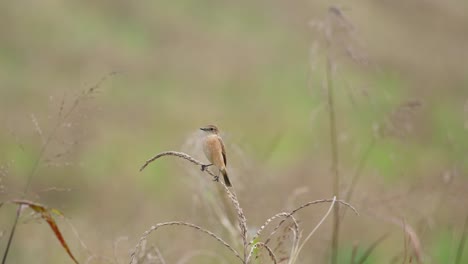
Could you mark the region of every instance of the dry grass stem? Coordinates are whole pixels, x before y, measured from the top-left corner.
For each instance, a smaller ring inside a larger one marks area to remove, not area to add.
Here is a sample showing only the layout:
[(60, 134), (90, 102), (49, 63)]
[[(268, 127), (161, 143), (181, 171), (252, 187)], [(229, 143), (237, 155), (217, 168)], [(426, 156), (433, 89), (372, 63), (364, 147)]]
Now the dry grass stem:
[[(226, 194), (222, 185), (216, 185), (216, 193), (205, 192), (204, 191), (202, 195), (206, 198), (207, 207), (213, 212), (215, 217), (218, 219), (222, 226), (226, 229), (233, 244), (233, 247), (238, 248), (243, 247), (242, 242), (239, 238), (240, 232), (237, 224), (238, 220), (237, 214), (235, 210), (231, 205), (231, 200)], [(218, 195), (217, 197), (213, 197), (213, 195)], [(213, 217), (210, 215), (206, 217)]]
[(308, 235), (304, 240), (300, 246), (298, 245), (300, 244), (296, 244), (296, 247), (294, 248), (293, 249), (291, 257), (289, 261), (290, 264), (296, 263), (299, 254), (304, 246), (307, 242), (321, 225), (322, 225), (325, 220), (331, 212), (335, 205), (336, 199), (336, 195), (333, 199), (331, 204), (329, 208), (325, 214), (319, 222), (314, 228)]
[(249, 264), (253, 253), (257, 248), (263, 248), (267, 250), (269, 255), (274, 264), (278, 263), (275, 255), (271, 249), (266, 244), (261, 242), (258, 242), (253, 245), (252, 246), (250, 251), (246, 259), (246, 263)]
[[(331, 24), (327, 24), (325, 37), (327, 42), (326, 55), (326, 69), (325, 71), (327, 87), (327, 99), (329, 116), (330, 132), (331, 156), (332, 163), (331, 168), (333, 175), (333, 195), (339, 198), (341, 193), (339, 189), (340, 185), (339, 164), (339, 154), (338, 150), (336, 120), (334, 91), (333, 80), (333, 64), (330, 50), (333, 43), (333, 28)], [(339, 206), (336, 206), (334, 210), (331, 244), (331, 263), (336, 264), (338, 255), (339, 231), (339, 226), (340, 222), (339, 215)], [(334, 7), (329, 7), (329, 16), (341, 14), (340, 10)]]
[[(205, 233), (211, 236), (230, 250), (238, 258), (244, 263), (250, 263), (252, 256), (256, 249), (261, 247), (265, 249), (274, 263), (277, 263), (277, 258), (272, 250), (267, 244), (271, 241), (271, 237), (276, 233), (286, 220), (291, 219), (293, 223), (287, 230), (291, 230), (293, 237), (291, 252), (289, 259), (289, 263), (294, 263), (304, 245), (322, 224), (335, 206), (336, 203), (340, 203), (349, 207), (357, 214), (356, 209), (349, 204), (341, 200), (337, 200), (336, 196), (332, 199), (326, 199), (318, 200), (306, 203), (300, 206), (288, 213), (285, 212), (279, 213), (267, 219), (250, 241), (248, 241), (247, 232), (247, 219), (239, 202), (236, 194), (232, 188), (228, 188), (221, 180), (220, 182), (227, 196), (231, 201), (236, 211), (240, 234), (243, 244), (243, 257), (229, 244), (221, 238), (210, 231), (193, 224), (179, 221), (162, 223), (156, 225), (152, 227), (143, 234), (140, 239), (131, 255), (131, 264), (136, 263), (136, 254), (149, 234), (162, 226), (173, 225), (180, 225), (190, 227)], [(300, 246), (299, 241), (301, 234), (298, 223), (293, 214), (311, 205), (325, 202), (331, 202), (331, 206), (325, 215), (309, 234)], [(204, 164), (186, 153), (174, 151), (167, 151), (158, 154), (145, 162), (140, 171), (144, 169), (152, 162), (163, 156), (173, 156), (187, 160), (192, 163), (203, 167)], [(269, 224), (274, 220), (281, 217), (282, 219), (269, 235), (264, 243), (256, 241)], [(215, 176), (210, 171), (206, 170), (210, 175)]]
[[(414, 255), (417, 263), (423, 263), (423, 252), (420, 240), (417, 234), (412, 226), (407, 223), (404, 219), (399, 219), (395, 217), (387, 216), (382, 216), (372, 212), (370, 213), (375, 217), (381, 219), (386, 222), (390, 223), (397, 226), (403, 230), (404, 234), (404, 251), (403, 262), (404, 264), (409, 253), (410, 258), (413, 254)], [(406, 239), (408, 236), (409, 242), (410, 240), (409, 246), (412, 252), (409, 251)]]
[[(33, 179), (36, 174), (40, 164), (44, 158), (47, 149), (52, 141), (56, 136), (59, 129), (80, 104), (83, 100), (89, 97), (96, 92), (101, 85), (105, 81), (110, 77), (117, 74), (113, 72), (105, 76), (98, 82), (94, 85), (87, 89), (82, 92), (82, 94), (75, 99), (73, 105), (70, 107), (65, 115), (61, 115), (64, 107), (64, 102), (61, 104), (58, 117), (51, 131), (45, 138), (39, 125), (35, 117), (32, 115), (32, 121), (34, 124), (37, 132), (41, 137), (42, 144), (39, 153), (36, 158), (27, 177), (26, 183), (22, 194), (21, 199), (25, 198), (30, 189), (31, 183)], [(2, 260), (2, 264), (5, 264), (9, 251), (13, 239), (20, 215), (21, 211), (21, 205), (18, 205), (18, 209), (16, 213), (14, 222), (10, 230), (10, 234), (8, 240), (3, 256)]]
[(91, 253), (91, 252), (87, 245), (85, 244), (74, 225), (71, 222), (67, 217), (63, 216), (62, 216), (65, 221), (70, 227), (73, 233), (80, 243), (81, 247), (87, 251), (90, 255)]
[[(144, 164), (140, 169), (140, 171), (143, 171), (149, 164), (158, 159), (165, 156), (173, 156), (181, 158), (191, 162), (192, 163), (201, 166), (208, 165), (199, 161), (186, 153), (174, 151), (167, 151), (158, 154), (151, 158), (147, 160)], [(203, 170), (205, 171), (214, 177), (218, 176), (212, 172), (208, 169)]]
[[(367, 161), (370, 156), (370, 154), (375, 145), (376, 141), (376, 137), (372, 137), (371, 141), (368, 146), (364, 152), (352, 177), (350, 185), (347, 191), (346, 191), (344, 200), (349, 201), (351, 200), (353, 194), (358, 181), (359, 181), (361, 175)], [(341, 221), (343, 219), (346, 213), (346, 210), (343, 210)]]
[[(417, 263), (422, 263), (422, 259), (423, 255), (419, 238), (413, 228), (405, 222), (399, 222), (401, 223), (396, 222), (395, 224), (401, 226), (404, 231), (407, 235), (409, 239), (412, 250), (416, 258)], [(410, 259), (412, 255), (411, 253), (410, 257)]]
[(31, 114), (31, 119), (34, 125), (35, 130), (37, 134), (38, 134), (41, 140), (41, 143), (44, 144), (45, 142), (45, 140), (43, 132), (40, 126), (38, 121), (37, 120), (37, 119), (34, 114)]
[[(306, 203), (302, 205), (290, 212), (288, 216), (286, 216), (284, 220), (283, 218), (280, 222), (274, 229), (265, 242), (266, 245), (271, 239), (271, 236), (275, 234), (282, 224), (290, 217), (294, 214), (303, 209), (309, 206), (316, 204), (330, 202), (334, 202), (335, 200), (336, 199), (320, 199), (322, 200), (317, 200)], [(336, 202), (344, 205), (350, 208), (358, 215), (360, 214), (357, 211), (353, 206), (348, 203), (341, 200), (336, 200)]]
[(244, 258), (246, 260), (248, 243), (247, 240), (247, 220), (239, 203), (236, 194), (229, 189), (224, 183), (224, 182), (220, 181), (220, 182), (223, 186), (228, 196), (232, 202), (236, 210), (238, 218), (241, 237), (243, 242)]
[(212, 207), (216, 214), (219, 220), (226, 229), (233, 241), (237, 244), (235, 245), (243, 243), (238, 239), (239, 234), (240, 234), (238, 222), (239, 222), (238, 211), (231, 205), (232, 201), (228, 194), (226, 195), (225, 187), (221, 184), (221, 185), (215, 185), (216, 193), (212, 195), (217, 195), (218, 199), (211, 199)]
[[(135, 257), (141, 245), (145, 241), (147, 236), (153, 231), (162, 226), (171, 225), (179, 225), (188, 226), (203, 232), (211, 236), (228, 248), (244, 263), (249, 263), (255, 250), (261, 247), (266, 249), (272, 261), (277, 264), (277, 258), (271, 248), (267, 245), (271, 240), (272, 237), (289, 218), (293, 221), (292, 226), (284, 230), (290, 230), (293, 234), (293, 238), (290, 256), (284, 259), (289, 259), (289, 263), (294, 263), (303, 247), (325, 220), (337, 203), (345, 205), (353, 210), (357, 214), (358, 214), (355, 208), (342, 200), (338, 200), (336, 195), (333, 199), (326, 199), (318, 200), (306, 203), (300, 206), (288, 213), (285, 212), (279, 213), (269, 218), (259, 229), (252, 239), (248, 240), (247, 228), (247, 219), (239, 202), (236, 194), (233, 188), (229, 188), (220, 180), (221, 185), (236, 211), (240, 234), (243, 245), (243, 257), (229, 244), (219, 237), (210, 231), (193, 224), (179, 221), (162, 223), (156, 225), (146, 231), (140, 239), (131, 255), (131, 263), (136, 263), (135, 260), (138, 261)], [(293, 214), (309, 206), (326, 202), (332, 202), (327, 212), (320, 221), (308, 235), (301, 245), (299, 245), (301, 234), (298, 223)], [(166, 151), (160, 153), (149, 159), (141, 166), (140, 171), (144, 170), (149, 164), (158, 159), (165, 156), (172, 156), (181, 158), (201, 167), (202, 171), (205, 171), (211, 175), (216, 176), (211, 171), (204, 169), (206, 165), (186, 153), (175, 151)], [(264, 242), (257, 241), (261, 234), (272, 221), (281, 217), (282, 219), (273, 229)]]
[(208, 230), (194, 224), (178, 221), (168, 222), (160, 223), (151, 227), (151, 228), (143, 233), (134, 249), (131, 254), (130, 264), (137, 264), (136, 255), (139, 250), (141, 245), (153, 231), (155, 231), (159, 228), (165, 226), (186, 226), (202, 232), (209, 235), (215, 239), (227, 248), (238, 258), (243, 262), (243, 260), (239, 253), (220, 237)]
[(283, 212), (275, 215), (266, 220), (266, 221), (259, 229), (249, 243), (249, 245), (252, 245), (256, 239), (260, 236), (263, 230), (274, 220), (280, 217), (291, 218), (293, 222), (294, 229), (291, 230), (295, 231), (295, 233), (299, 234), (299, 226), (297, 221), (294, 216), (293, 216), (289, 213)]
[(167, 264), (158, 247), (154, 247), (154, 251), (156, 252), (157, 259), (159, 260), (161, 264)]
[[(238, 199), (234, 191), (232, 191), (221, 181), (218, 182), (222, 185), (227, 195), (231, 201), (236, 211), (239, 223), (240, 233), (243, 242), (244, 254), (244, 259), (246, 258), (248, 245), (247, 238), (247, 221), (242, 209), (240, 206)], [(212, 172), (208, 169), (203, 169), (204, 164), (186, 153), (174, 151), (167, 151), (158, 154), (151, 158), (147, 160), (144, 164), (140, 169), (140, 171), (144, 170), (149, 164), (158, 159), (165, 156), (173, 156), (184, 159), (194, 164), (201, 166), (202, 170), (205, 171), (212, 176), (214, 177), (218, 176)]]

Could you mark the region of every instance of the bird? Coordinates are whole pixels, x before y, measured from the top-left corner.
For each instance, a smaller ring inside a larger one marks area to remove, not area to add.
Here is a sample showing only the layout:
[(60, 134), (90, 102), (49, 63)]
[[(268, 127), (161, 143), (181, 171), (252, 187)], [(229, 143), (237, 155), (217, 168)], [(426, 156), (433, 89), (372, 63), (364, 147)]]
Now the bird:
[[(208, 125), (199, 129), (204, 131), (203, 144), (203, 149), (204, 153), (211, 164), (206, 165), (202, 165), (202, 171), (208, 167), (213, 165), (217, 167), (223, 176), (224, 181), (227, 187), (232, 187), (231, 183), (228, 177), (228, 174), (226, 169), (227, 163), (225, 147), (222, 139), (219, 134), (219, 129), (214, 125)], [(216, 176), (214, 181), (218, 181), (219, 176)]]

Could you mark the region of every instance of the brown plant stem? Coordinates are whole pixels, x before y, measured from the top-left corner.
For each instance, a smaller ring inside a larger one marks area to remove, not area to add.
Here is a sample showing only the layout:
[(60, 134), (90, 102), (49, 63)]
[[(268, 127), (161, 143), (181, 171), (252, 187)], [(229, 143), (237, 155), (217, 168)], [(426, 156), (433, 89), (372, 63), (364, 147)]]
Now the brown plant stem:
[[(344, 200), (346, 201), (350, 201), (351, 200), (354, 193), (355, 188), (361, 176), (368, 159), (369, 158), (372, 151), (373, 150), (377, 140), (375, 137), (372, 137), (371, 141), (365, 150), (352, 177), (351, 182), (349, 187), (344, 195), (345, 196)], [(342, 212), (341, 219), (339, 220), (343, 220), (346, 214), (347, 210), (345, 208)]]
[[(49, 145), (52, 141), (60, 127), (63, 123), (74, 111), (78, 106), (82, 100), (91, 95), (100, 87), (102, 83), (112, 76), (117, 74), (117, 72), (112, 72), (102, 78), (95, 84), (82, 92), (74, 101), (72, 105), (65, 114), (63, 114), (64, 106), (64, 102), (63, 100), (59, 110), (57, 121), (45, 141), (43, 141), (40, 151), (35, 161), (30, 173), (28, 174), (26, 184), (22, 194), (21, 199), (25, 198), (29, 190), (33, 178), (37, 173), (37, 171), (42, 160)], [(21, 203), (18, 207), (13, 225), (11, 229), (6, 248), (4, 252), (2, 260), (2, 264), (5, 264), (8, 254), (15, 232), (21, 212)]]
[[(43, 156), (47, 147), (51, 141), (57, 130), (59, 126), (60, 122), (57, 123), (45, 142), (42, 146), (39, 154), (35, 162), (29, 175), (28, 176), (26, 184), (22, 194), (21, 199), (24, 199), (29, 189), (33, 177), (36, 173)], [(2, 260), (2, 264), (5, 264), (13, 239), (16, 229), (21, 212), (22, 205), (19, 203), (16, 213), (14, 222), (11, 229), (6, 248), (5, 249)]]
[[(338, 201), (339, 198), (339, 190), (340, 180), (338, 166), (339, 159), (337, 139), (336, 118), (335, 114), (334, 95), (332, 72), (332, 62), (329, 54), (327, 54), (326, 63), (326, 74), (328, 94), (329, 117), (330, 127), (331, 153), (332, 164), (331, 168), (333, 175), (333, 194)], [(333, 215), (333, 226), (332, 230), (331, 251), (331, 263), (336, 264), (338, 256), (339, 237), (340, 217), (340, 207), (338, 203), (334, 208)]]

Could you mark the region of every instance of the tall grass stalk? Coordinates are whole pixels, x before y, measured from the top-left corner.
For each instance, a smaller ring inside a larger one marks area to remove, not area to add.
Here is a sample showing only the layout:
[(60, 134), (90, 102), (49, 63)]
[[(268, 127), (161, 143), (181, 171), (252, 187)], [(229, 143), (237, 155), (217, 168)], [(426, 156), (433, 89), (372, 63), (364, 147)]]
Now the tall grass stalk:
[[(352, 177), (350, 185), (344, 195), (344, 200), (349, 201), (351, 200), (354, 193), (354, 191), (359, 180), (370, 155), (376, 144), (377, 140), (375, 136), (374, 136), (366, 149), (365, 150)], [(347, 211), (346, 208), (342, 211), (341, 219), (339, 220), (343, 221)]]
[[(65, 103), (65, 97), (62, 101), (58, 112), (58, 116), (55, 124), (45, 140), (42, 141), (42, 144), (39, 152), (29, 174), (28, 174), (25, 186), (21, 195), (21, 200), (25, 198), (29, 191), (32, 181), (34, 177), (37, 173), (39, 166), (45, 156), (46, 151), (52, 141), (56, 136), (59, 129), (64, 123), (71, 115), (76, 109), (84, 99), (91, 97), (99, 88), (103, 82), (117, 73), (118, 72), (111, 72), (102, 78), (96, 83), (90, 87), (86, 89), (79, 95), (75, 99), (70, 107), (65, 111), (64, 107)], [(14, 236), (23, 205), (19, 204), (16, 212), (15, 219), (11, 228), (6, 247), (3, 256), (2, 260), (2, 264), (5, 264)], [(39, 134), (42, 139), (42, 130), (39, 126), (37, 120), (33, 117), (33, 122)]]
[[(338, 166), (339, 162), (339, 157), (337, 139), (336, 119), (335, 110), (334, 96), (333, 77), (333, 67), (331, 59), (329, 54), (327, 54), (326, 63), (326, 75), (328, 95), (329, 118), (330, 128), (331, 152), (331, 159), (332, 161), (331, 168), (333, 175), (333, 195), (339, 200), (339, 194), (340, 178)], [(340, 207), (338, 203), (334, 208), (333, 215), (333, 223), (331, 245), (331, 264), (337, 264), (339, 241), (340, 213)]]
[[(260, 250), (264, 250), (268, 255), (271, 263), (280, 263), (274, 248), (269, 245), (273, 236), (279, 232), (282, 225), (288, 220), (292, 221), (291, 226), (285, 228), (283, 232), (291, 232), (293, 235), (293, 239), (289, 257), (286, 257), (288, 264), (295, 264), (303, 247), (316, 231), (320, 227), (336, 205), (341, 204), (350, 208), (357, 214), (356, 209), (344, 201), (337, 200), (336, 196), (332, 199), (325, 199), (312, 201), (304, 204), (289, 212), (284, 212), (278, 213), (269, 218), (265, 222), (251, 238), (248, 233), (247, 219), (239, 202), (234, 187), (229, 188), (221, 181), (217, 182), (222, 185), (222, 188), (235, 209), (238, 223), (240, 238), (242, 242), (242, 251), (238, 250), (233, 246), (216, 234), (198, 225), (186, 222), (176, 221), (161, 223), (155, 225), (143, 233), (138, 242), (131, 253), (130, 264), (136, 264), (139, 260), (138, 256), (141, 255), (142, 246), (152, 232), (164, 226), (185, 226), (198, 231), (209, 235), (226, 248), (243, 264), (250, 264), (256, 260), (259, 255)], [(303, 209), (313, 205), (326, 202), (331, 203), (330, 207), (320, 221), (315, 227), (301, 243), (301, 236), (302, 232), (299, 228), (298, 222), (293, 215)], [(144, 170), (149, 164), (162, 157), (167, 156), (171, 156), (184, 159), (200, 167), (202, 171), (214, 177), (217, 176), (209, 169), (205, 169), (202, 162), (185, 153), (176, 151), (166, 151), (158, 154), (146, 161), (140, 169), (140, 171)], [(275, 220), (281, 220), (263, 240), (261, 236), (266, 229)]]
[[(26, 184), (21, 196), (21, 200), (25, 198), (28, 192), (33, 178), (36, 173), (40, 163), (44, 156), (45, 152), (51, 141), (55, 135), (61, 123), (61, 119), (59, 119), (51, 132), (44, 143), (42, 145), (40, 151), (28, 176)], [(13, 223), (5, 250), (2, 260), (2, 264), (5, 264), (16, 229), (21, 212), (22, 205), (19, 204), (16, 212), (15, 219)]]

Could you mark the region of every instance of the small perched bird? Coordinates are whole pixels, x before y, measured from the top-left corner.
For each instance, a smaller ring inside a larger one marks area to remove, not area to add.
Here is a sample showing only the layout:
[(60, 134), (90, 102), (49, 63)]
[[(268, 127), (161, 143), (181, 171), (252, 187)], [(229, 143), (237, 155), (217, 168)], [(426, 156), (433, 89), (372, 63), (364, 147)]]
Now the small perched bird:
[[(226, 186), (231, 187), (231, 184), (227, 172), (226, 167), (227, 163), (225, 147), (222, 139), (219, 135), (219, 129), (214, 125), (208, 125), (208, 126), (200, 128), (202, 130), (206, 133), (203, 139), (203, 149), (205, 154), (207, 158), (211, 164), (202, 166), (202, 170), (206, 169), (205, 168), (213, 165), (217, 167), (222, 174)], [(218, 178), (214, 179), (218, 181)]]

